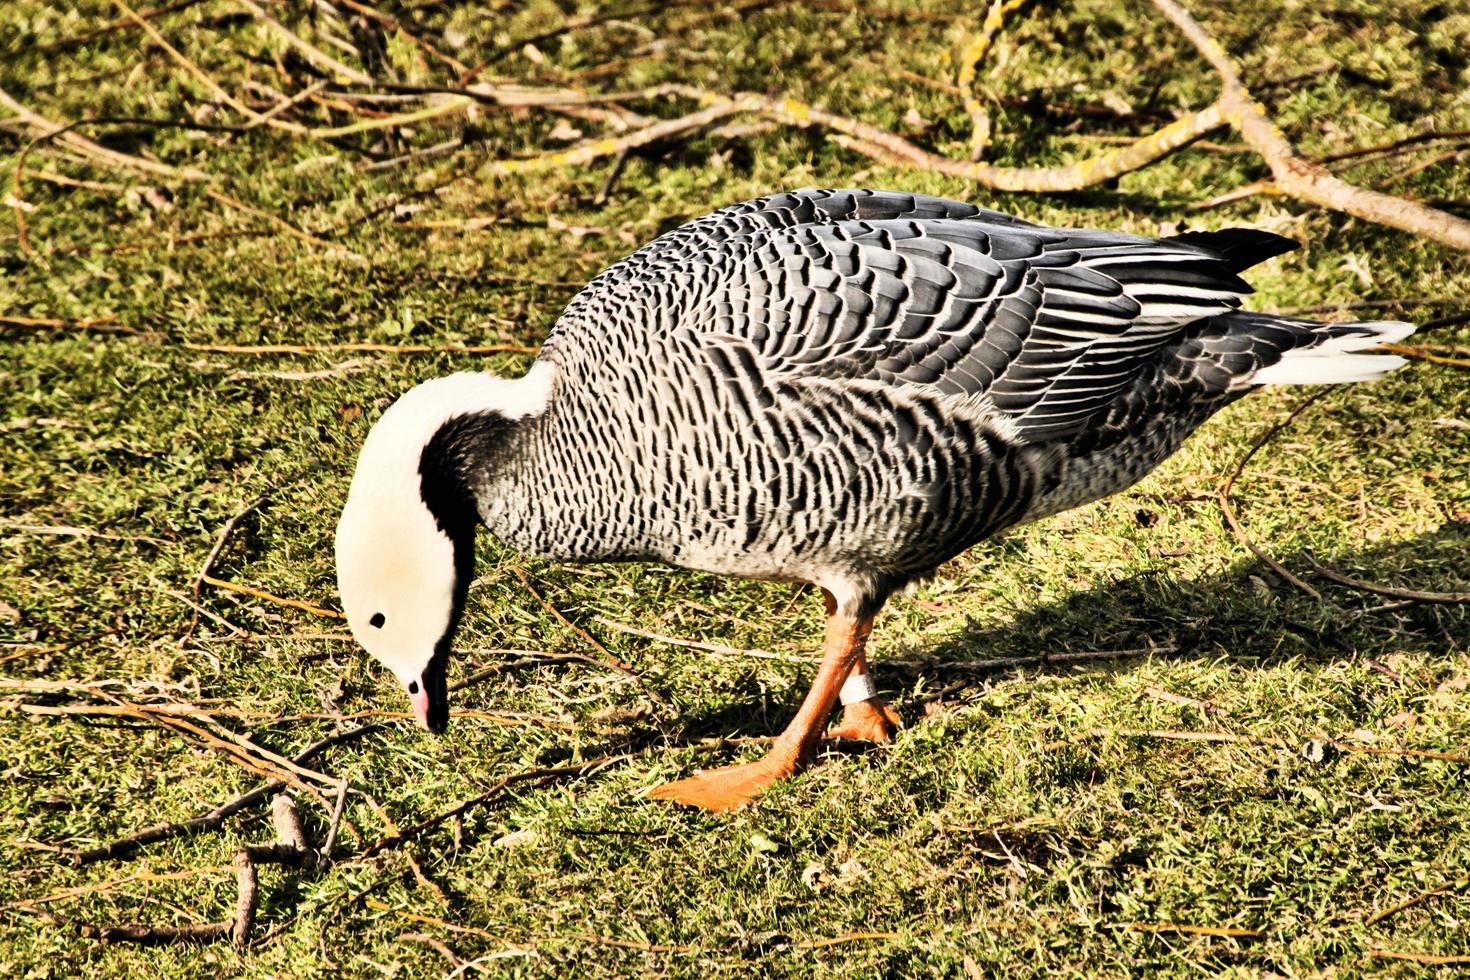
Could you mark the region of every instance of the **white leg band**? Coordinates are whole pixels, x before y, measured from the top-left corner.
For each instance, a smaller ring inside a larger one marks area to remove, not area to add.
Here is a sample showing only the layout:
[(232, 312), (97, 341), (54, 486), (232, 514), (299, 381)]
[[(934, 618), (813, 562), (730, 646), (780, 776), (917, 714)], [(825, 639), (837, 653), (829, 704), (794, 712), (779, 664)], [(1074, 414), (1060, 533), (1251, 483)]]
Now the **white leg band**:
[(854, 671), (849, 676), (840, 690), (839, 699), (841, 704), (845, 706), (870, 699), (877, 695), (877, 690), (872, 681), (870, 675), (865, 672), (860, 674)]

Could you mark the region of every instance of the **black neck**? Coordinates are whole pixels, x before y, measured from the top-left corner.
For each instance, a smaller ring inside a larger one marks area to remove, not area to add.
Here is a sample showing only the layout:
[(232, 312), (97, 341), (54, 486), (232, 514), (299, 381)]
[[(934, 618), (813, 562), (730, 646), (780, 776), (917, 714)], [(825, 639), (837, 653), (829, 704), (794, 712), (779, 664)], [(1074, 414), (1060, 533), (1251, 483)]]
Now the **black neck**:
[(481, 521), (476, 490), (488, 474), (498, 468), (498, 459), (506, 453), (516, 423), (495, 412), (480, 412), (453, 417), (440, 427), (423, 450), (419, 463), (421, 498), (440, 528), (454, 545), (455, 577), (453, 612), (440, 648), (446, 655), (449, 641), (457, 627), (474, 571), (475, 532)]

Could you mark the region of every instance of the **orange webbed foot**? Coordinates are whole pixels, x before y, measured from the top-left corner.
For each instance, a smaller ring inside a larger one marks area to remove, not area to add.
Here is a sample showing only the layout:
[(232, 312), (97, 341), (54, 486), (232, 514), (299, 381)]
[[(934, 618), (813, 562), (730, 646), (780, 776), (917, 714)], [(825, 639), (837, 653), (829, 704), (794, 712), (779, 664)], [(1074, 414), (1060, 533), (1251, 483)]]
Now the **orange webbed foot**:
[(725, 812), (737, 809), (751, 803), (775, 782), (791, 775), (799, 768), (796, 762), (772, 758), (768, 756), (758, 761), (698, 772), (687, 778), (659, 786), (650, 793), (649, 797), (703, 808), (715, 812)]
[(828, 740), (838, 739), (879, 743), (888, 743), (892, 741), (902, 724), (898, 713), (880, 698), (875, 697), (845, 706), (842, 720), (825, 734)]

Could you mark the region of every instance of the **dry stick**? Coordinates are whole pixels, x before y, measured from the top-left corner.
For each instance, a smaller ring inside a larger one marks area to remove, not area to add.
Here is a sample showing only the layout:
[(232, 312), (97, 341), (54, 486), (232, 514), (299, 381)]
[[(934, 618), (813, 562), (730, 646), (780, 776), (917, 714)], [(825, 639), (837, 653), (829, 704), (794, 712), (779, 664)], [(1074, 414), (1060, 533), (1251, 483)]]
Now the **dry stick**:
[[(75, 853), (72, 862), (79, 866), (102, 860), (126, 857), (143, 846), (173, 837), (217, 829), (229, 818), (284, 788), (284, 782), (272, 781), (249, 791), (198, 817), (182, 821), (157, 825), (115, 841)], [(291, 758), (294, 763), (303, 764), (329, 748), (387, 730), (388, 724), (374, 722), (328, 736), (307, 747)]]
[(272, 814), (276, 843), (241, 846), (234, 854), (233, 864), (237, 879), (237, 898), (235, 912), (231, 918), (216, 922), (153, 927), (137, 924), (114, 927), (101, 927), (89, 924), (82, 925), (80, 931), (84, 937), (112, 943), (125, 942), (153, 945), (177, 942), (194, 942), (216, 940), (228, 935), (239, 949), (247, 946), (258, 909), (259, 893), (257, 865), (267, 863), (293, 867), (309, 868), (315, 866), (316, 856), (307, 843), (296, 806), (289, 796), (281, 793), (272, 800)]
[(1421, 602), (1450, 604), (1470, 602), (1470, 592), (1432, 592), (1403, 589), (1383, 586), (1341, 574), (1322, 564), (1307, 550), (1301, 553), (1316, 574), (1333, 582), (1366, 592), (1391, 598)]
[(1173, 933), (1217, 937), (1240, 938), (1258, 938), (1264, 934), (1258, 930), (1233, 927), (1199, 926), (1195, 925), (1163, 922), (1159, 923), (1134, 922), (1127, 925), (1126, 930), (1131, 931), (1154, 933)]
[(992, 0), (979, 32), (967, 45), (960, 56), (960, 66), (955, 83), (963, 94), (964, 108), (974, 122), (971, 137), (971, 160), (980, 160), (989, 141), (991, 133), (991, 121), (975, 90), (978, 66), (983, 61), (1004, 24), (1004, 16), (1019, 9), (1028, 0)]
[(229, 870), (229, 866), (221, 867), (217, 866), (159, 873), (146, 872), (130, 875), (120, 879), (62, 889), (45, 895), (15, 900), (0, 906), (0, 912), (20, 909), (109, 892), (128, 885), (141, 882), (145, 883), (184, 880)]
[(1437, 209), (1349, 184), (1296, 154), (1295, 149), (1246, 88), (1232, 58), (1177, 0), (1152, 0), (1161, 13), (1181, 31), (1220, 77), (1224, 88), (1217, 104), (1223, 107), (1230, 122), (1266, 161), (1279, 188), (1294, 198), (1418, 235), (1470, 252), (1470, 221)]
[(85, 120), (70, 124), (58, 124), (34, 112), (0, 89), (0, 106), (16, 114), (19, 119), (34, 131), (47, 132), (62, 130), (57, 139), (83, 155), (98, 162), (171, 179), (195, 181), (211, 179), (207, 173), (191, 168), (180, 168), (111, 150), (69, 130), (70, 126), (78, 125)]
[(139, 19), (147, 20), (188, 8), (199, 4), (203, 0), (179, 0), (173, 4), (145, 9), (130, 16), (117, 19), (101, 27), (85, 33), (34, 46), (17, 54), (47, 52), (80, 45), (113, 32), (137, 28)]
[(221, 754), (242, 768), (261, 776), (283, 782), (305, 792), (320, 793), (306, 781), (313, 780), (334, 787), (337, 782), (322, 774), (302, 767), (234, 733), (227, 738), (196, 724), (177, 714), (149, 711), (147, 707), (109, 697), (118, 707), (136, 712), (139, 718), (153, 722), (186, 738), (190, 737)]
[(642, 683), (641, 679), (631, 666), (614, 655), (599, 641), (584, 629), (573, 623), (538, 591), (523, 570), (513, 566), (512, 571), (526, 589), (546, 611), (550, 613), (561, 623), (579, 636), (600, 655), (604, 663), (613, 669)]
[(849, 138), (848, 146), (881, 162), (894, 163), (966, 179), (992, 189), (1025, 192), (1059, 192), (1085, 188), (1138, 169), (1186, 145), (1228, 122), (1219, 102), (1177, 120), (1154, 133), (1081, 162), (1059, 167), (997, 167), (975, 162), (959, 161), (927, 151), (902, 138), (879, 128), (794, 99), (769, 97), (756, 93), (741, 93), (729, 98), (686, 86), (675, 86), (676, 93), (700, 100), (707, 107), (677, 118), (659, 122), (619, 137), (587, 141), (571, 149), (527, 158), (496, 160), (485, 165), (487, 173), (499, 175), (538, 172), (583, 164), (701, 128), (735, 114), (755, 114), (801, 128), (817, 124)]
[(505, 776), (484, 793), (460, 803), (407, 829), (384, 838), (368, 846), (358, 856), (365, 859), (387, 850), (397, 848), (411, 841), (424, 831), (432, 828), (496, 798), (512, 785), (520, 782), (533, 781), (539, 784), (551, 780), (582, 775), (595, 768), (602, 768), (633, 758), (633, 752), (605, 756), (574, 765), (533, 769)]
[(452, 56), (442, 52), (407, 29), (400, 20), (384, 13), (371, 6), (351, 0), (338, 0), (345, 6), (368, 18), (389, 27), (425, 52), (462, 75), (470, 68)]
[(118, 319), (116, 313), (104, 316), (77, 321), (72, 321), (56, 318), (42, 318), (5, 315), (0, 317), (0, 327), (12, 327), (36, 330), (45, 329), (90, 330), (107, 333), (123, 333), (140, 335), (145, 332), (122, 326), (107, 326)]
[(204, 583), (215, 587), (261, 599), (275, 604), (299, 609), (320, 617), (342, 620), (346, 619), (345, 615), (337, 611), (317, 606), (307, 602), (278, 596), (255, 588), (219, 579), (208, 575), (200, 576)]
[(1369, 926), (1374, 925), (1400, 912), (1417, 905), (1435, 896), (1462, 888), (1470, 884), (1470, 875), (1468, 875), (1424, 891), (1408, 899), (1386, 909), (1380, 911), (1365, 919), (1363, 924)]
[(237, 112), (251, 120), (255, 125), (266, 124), (298, 134), (304, 133), (306, 129), (302, 124), (267, 118), (242, 103), (227, 91), (165, 39), (160, 32), (133, 10), (125, 0), (112, 0), (113, 4), (140, 27), (156, 45), (163, 49), (178, 65), (199, 81), (214, 95)]
[[(202, 565), (192, 587), (192, 592), (197, 601), (207, 576), (212, 572), (214, 563), (218, 558), (229, 538), (241, 521), (259, 508), (267, 498), (262, 494), (229, 519), (220, 531), (212, 548)], [(196, 605), (189, 625), (182, 639), (187, 640), (193, 635), (198, 624), (199, 610)]]
[(1444, 955), (1409, 953), (1375, 948), (1368, 951), (1368, 955), (1374, 958), (1400, 960), (1432, 965), (1445, 965), (1470, 964), (1470, 956)]
[(288, 234), (301, 240), (330, 249), (339, 250), (348, 255), (358, 258), (362, 258), (341, 245), (322, 239), (303, 231), (280, 217), (242, 202), (230, 195), (212, 188), (206, 188), (206, 194), (215, 200), (231, 208), (264, 220), (283, 230)]
[(1333, 390), (1337, 386), (1326, 386), (1305, 399), (1282, 420), (1263, 432), (1240, 458), (1230, 474), (1216, 491), (1216, 498), (1227, 523), (1236, 539), (1285, 580), (1313, 598), (1320, 601), (1322, 596), (1316, 589), (1289, 571), (1275, 559), (1257, 545), (1249, 536), (1240, 523), (1229, 495), (1235, 483), (1252, 457), (1281, 431), (1287, 427), (1310, 406)]
[(1412, 359), (1449, 366), (1463, 368), (1470, 368), (1470, 359), (1447, 357), (1430, 353), (1426, 349), (1426, 345), (1381, 344), (1377, 349), (1396, 354)]
[(470, 346), (454, 344), (436, 345), (397, 345), (374, 343), (360, 343), (305, 345), (273, 344), (258, 345), (202, 344), (185, 342), (182, 346), (186, 349), (204, 352), (231, 354), (258, 355), (332, 353), (365, 352), (405, 354), (453, 353), (479, 355), (504, 353), (537, 354), (541, 348), (535, 346), (504, 344)]
[(310, 44), (272, 17), (254, 0), (237, 0), (240, 4), (249, 10), (260, 23), (290, 46), (294, 48), (310, 63), (316, 67), (357, 83), (369, 85), (374, 84), (374, 79), (361, 70), (346, 65)]
[(1470, 129), (1449, 131), (1427, 130), (1417, 134), (1384, 143), (1335, 152), (1321, 157), (1318, 162), (1323, 164), (1358, 157), (1396, 151), (1405, 147), (1433, 141), (1462, 139), (1470, 136)]
[[(1167, 740), (1243, 744), (1292, 748), (1285, 739), (1212, 731), (1205, 732), (1149, 729), (1112, 729), (1095, 727), (1088, 730), (1087, 734), (1096, 737), (1116, 736), (1153, 738)], [(1470, 756), (1433, 750), (1360, 746), (1325, 738), (1319, 740), (1344, 753), (1363, 755), (1379, 755), (1412, 758), (1424, 758), (1470, 765)]]

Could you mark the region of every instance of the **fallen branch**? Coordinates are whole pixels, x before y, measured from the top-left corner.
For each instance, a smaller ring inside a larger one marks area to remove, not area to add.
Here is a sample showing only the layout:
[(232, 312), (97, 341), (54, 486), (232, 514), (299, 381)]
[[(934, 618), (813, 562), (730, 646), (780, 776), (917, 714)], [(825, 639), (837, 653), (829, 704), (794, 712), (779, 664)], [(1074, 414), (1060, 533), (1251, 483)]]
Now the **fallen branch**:
[(484, 793), (464, 801), (407, 829), (381, 839), (365, 848), (358, 856), (364, 859), (408, 843), (423, 832), (461, 815), (498, 797), (514, 784), (530, 781), (538, 785), (551, 780), (581, 776), (595, 769), (600, 769), (635, 757), (630, 753), (605, 756), (574, 765), (531, 769), (505, 776)]
[(1364, 925), (1371, 926), (1383, 921), (1403, 911), (1422, 903), (1435, 896), (1463, 888), (1470, 884), (1470, 874), (1425, 891), (1388, 908), (1382, 910), (1364, 919)]
[(229, 936), (238, 949), (248, 946), (259, 904), (258, 864), (271, 864), (302, 868), (315, 867), (316, 853), (308, 846), (296, 806), (289, 796), (280, 793), (272, 802), (272, 814), (276, 843), (245, 845), (235, 852), (233, 863), (237, 879), (237, 897), (234, 915), (230, 918), (214, 922), (163, 926), (132, 924), (114, 926), (80, 925), (81, 936), (107, 943), (131, 943), (154, 945), (182, 942), (212, 941)]
[(1411, 953), (1374, 948), (1369, 950), (1368, 955), (1373, 958), (1384, 959), (1400, 960), (1430, 965), (1443, 965), (1470, 964), (1470, 955), (1443, 955)]
[(641, 679), (629, 664), (614, 655), (599, 641), (584, 629), (572, 622), (537, 590), (523, 570), (515, 566), (512, 571), (522, 585), (540, 605), (564, 626), (574, 632), (599, 654), (605, 664), (618, 672), (642, 683)]
[(1263, 935), (1262, 931), (1233, 927), (1205, 926), (1165, 922), (1154, 923), (1148, 922), (1131, 922), (1124, 928), (1128, 931), (1162, 934), (1178, 934), (1233, 938), (1258, 938)]
[[(74, 853), (73, 864), (80, 866), (100, 861), (125, 857), (146, 845), (177, 836), (184, 836), (217, 829), (229, 818), (284, 788), (284, 782), (273, 781), (255, 788), (195, 818), (153, 826), (124, 838)], [(294, 763), (303, 764), (330, 748), (387, 730), (388, 724), (374, 722), (328, 736), (308, 746), (290, 759)]]
[(1412, 359), (1448, 366), (1463, 368), (1470, 368), (1470, 359), (1449, 357), (1431, 353), (1429, 345), (1383, 344), (1378, 349)]
[(345, 615), (338, 611), (317, 606), (304, 601), (282, 597), (248, 586), (219, 579), (209, 575), (200, 576), (203, 583), (228, 591), (246, 595), (279, 605), (298, 609), (320, 617), (341, 620), (346, 620)]
[(1330, 581), (1365, 592), (1390, 598), (1420, 602), (1452, 604), (1470, 602), (1470, 592), (1437, 592), (1421, 591), (1381, 586), (1359, 579), (1344, 575), (1320, 563), (1310, 552), (1305, 551), (1301, 554), (1311, 567), (1314, 573)]
[(1216, 497), (1227, 524), (1237, 540), (1284, 579), (1314, 599), (1321, 601), (1322, 597), (1317, 590), (1288, 570), (1252, 540), (1240, 523), (1229, 495), (1245, 467), (1255, 454), (1313, 404), (1333, 390), (1335, 386), (1326, 386), (1305, 399), (1282, 420), (1263, 432), (1240, 458), (1227, 478), (1216, 491)]
[(260, 356), (285, 354), (358, 353), (426, 354), (443, 353), (481, 355), (506, 353), (537, 354), (541, 348), (535, 346), (508, 344), (478, 345), (474, 346), (454, 344), (430, 345), (396, 345), (377, 343), (312, 344), (304, 345), (282, 344), (244, 345), (186, 343), (182, 345), (185, 349), (203, 352)]
[[(202, 565), (192, 585), (192, 593), (197, 601), (206, 579), (213, 570), (213, 566), (226, 544), (229, 538), (241, 521), (261, 507), (266, 500), (266, 496), (260, 496), (230, 518), (220, 531), (212, 548)], [(200, 610), (197, 604), (192, 604), (193, 615), (184, 635), (185, 640), (191, 637), (197, 627)]]
[(1265, 160), (1279, 189), (1291, 197), (1415, 234), (1470, 252), (1470, 221), (1425, 205), (1352, 185), (1330, 174), (1327, 170), (1300, 157), (1282, 132), (1248, 91), (1232, 58), (1177, 0), (1152, 0), (1161, 13), (1178, 28), (1222, 79), (1223, 91), (1217, 103), (1228, 120)]
[(108, 149), (72, 131), (71, 127), (79, 125), (81, 121), (69, 124), (58, 124), (31, 110), (0, 89), (0, 106), (13, 113), (35, 133), (56, 139), (82, 155), (100, 163), (176, 180), (199, 181), (212, 179), (207, 173), (188, 167), (179, 168), (158, 162)]
[(1003, 26), (1005, 16), (1019, 9), (1028, 0), (992, 0), (978, 33), (966, 46), (960, 56), (960, 66), (955, 84), (963, 95), (965, 108), (972, 121), (971, 160), (979, 160), (990, 140), (991, 132), (991, 121), (975, 90), (979, 63), (983, 61)]

